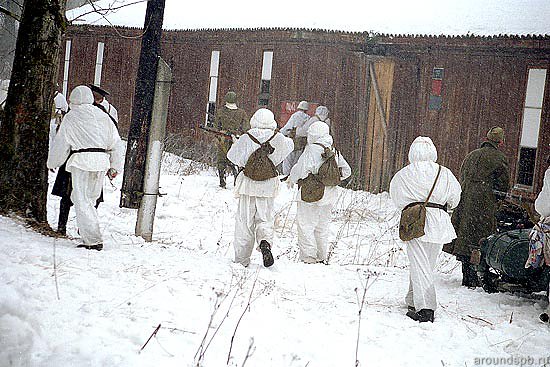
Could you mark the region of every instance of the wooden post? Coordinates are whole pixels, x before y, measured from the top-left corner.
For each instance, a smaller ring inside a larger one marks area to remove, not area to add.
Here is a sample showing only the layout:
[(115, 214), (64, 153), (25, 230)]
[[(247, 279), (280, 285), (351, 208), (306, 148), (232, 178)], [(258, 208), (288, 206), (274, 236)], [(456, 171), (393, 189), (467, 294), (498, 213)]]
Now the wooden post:
[(131, 123), (129, 131), (122, 188), (121, 193), (120, 206), (135, 209), (139, 208), (142, 196), (145, 170), (145, 160), (153, 107), (154, 91), (157, 72), (157, 67), (161, 49), (160, 47), (165, 4), (165, 0), (148, 0), (144, 26), (145, 31), (142, 39), (141, 50), (134, 97), (133, 101)]
[(161, 57), (158, 64), (158, 70), (154, 96), (154, 102), (152, 114), (152, 118), (146, 162), (144, 182), (144, 194), (138, 212), (135, 231), (136, 236), (140, 236), (148, 242), (152, 241), (154, 218), (158, 193), (162, 154), (164, 146), (165, 131), (167, 119), (168, 107), (172, 77), (172, 73), (170, 68)]

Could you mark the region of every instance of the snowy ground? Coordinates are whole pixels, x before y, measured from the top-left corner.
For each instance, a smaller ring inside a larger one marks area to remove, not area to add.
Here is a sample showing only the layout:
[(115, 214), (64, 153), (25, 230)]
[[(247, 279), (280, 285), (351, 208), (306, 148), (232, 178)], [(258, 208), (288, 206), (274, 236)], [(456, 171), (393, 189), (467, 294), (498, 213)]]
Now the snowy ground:
[[(509, 294), (489, 294), (460, 287), (460, 272), (453, 258), (441, 255), (437, 278), (439, 306), (434, 324), (419, 324), (405, 317), (404, 295), (408, 285), (407, 257), (396, 237), (396, 214), (385, 194), (379, 195), (343, 190), (331, 229), (335, 245), (329, 266), (298, 264), (294, 220), (296, 203), (291, 203), (292, 194), (285, 186), (277, 200), (275, 265), (268, 269), (262, 268), (259, 253), (254, 255), (249, 269), (232, 263), (233, 214), (237, 203), (231, 191), (218, 188), (216, 175), (195, 163), (181, 162), (171, 156), (166, 159), (161, 180), (161, 192), (168, 193), (158, 201), (154, 241), (148, 244), (133, 235), (136, 211), (118, 208), (120, 178), (105, 186), (105, 202), (99, 208), (106, 249), (100, 252), (75, 249), (78, 239), (72, 210), (67, 232), (75, 239), (53, 239), (36, 234), (16, 220), (0, 216), (0, 366), (45, 366), (58, 367), (81, 366), (292, 366), (355, 366), (356, 356), (361, 366), (438, 366), (513, 365), (550, 365), (550, 329), (536, 320), (545, 302), (536, 297), (527, 298)], [(58, 198), (49, 197), (49, 222), (56, 229)], [(360, 321), (360, 333), (358, 338), (360, 301), (367, 281), (369, 285)], [(160, 323), (160, 329), (140, 354), (140, 349)]]

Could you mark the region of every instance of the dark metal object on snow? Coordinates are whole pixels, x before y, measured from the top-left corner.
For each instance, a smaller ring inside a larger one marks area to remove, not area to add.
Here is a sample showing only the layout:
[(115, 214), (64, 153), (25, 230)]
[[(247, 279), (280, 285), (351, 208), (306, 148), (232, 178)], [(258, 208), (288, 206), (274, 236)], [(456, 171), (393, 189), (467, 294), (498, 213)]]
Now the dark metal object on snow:
[(512, 204), (506, 204), (497, 213), (497, 232), (481, 241), (481, 261), (478, 267), (478, 276), (483, 287), (488, 292), (504, 291), (526, 293), (546, 291), (550, 277), (550, 268), (546, 266), (534, 269), (525, 267), (529, 252), (529, 232), (534, 225), (525, 210)]

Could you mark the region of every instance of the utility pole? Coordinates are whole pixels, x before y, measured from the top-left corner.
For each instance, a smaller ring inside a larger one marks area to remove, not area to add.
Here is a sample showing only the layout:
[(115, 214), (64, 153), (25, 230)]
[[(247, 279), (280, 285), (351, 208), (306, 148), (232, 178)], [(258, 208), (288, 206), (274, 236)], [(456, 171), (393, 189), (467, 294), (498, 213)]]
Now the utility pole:
[(160, 58), (162, 29), (165, 5), (165, 0), (149, 0), (147, 5), (138, 71), (132, 109), (131, 125), (129, 130), (122, 188), (121, 193), (120, 206), (135, 209), (139, 208), (144, 190), (145, 165), (148, 141), (152, 115), (155, 84), (159, 57)]
[(159, 183), (162, 155), (163, 151), (168, 108), (172, 77), (172, 73), (170, 68), (162, 58), (159, 61), (154, 97), (154, 104), (152, 114), (152, 120), (148, 144), (147, 156), (145, 168), (144, 187), (143, 195), (138, 212), (136, 224), (135, 235), (144, 238), (146, 242), (151, 242), (153, 233), (153, 225), (156, 207), (157, 196), (160, 196), (159, 191)]

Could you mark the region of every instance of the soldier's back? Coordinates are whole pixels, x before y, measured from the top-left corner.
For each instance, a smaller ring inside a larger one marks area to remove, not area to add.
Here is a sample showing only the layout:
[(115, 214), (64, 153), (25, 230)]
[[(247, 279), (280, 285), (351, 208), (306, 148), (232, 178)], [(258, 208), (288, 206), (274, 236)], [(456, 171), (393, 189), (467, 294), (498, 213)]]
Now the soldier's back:
[(247, 121), (246, 112), (242, 109), (239, 108), (235, 109), (230, 109), (224, 106), (219, 110), (217, 118), (218, 118), (218, 127), (226, 131), (233, 133), (241, 133), (248, 130), (247, 126)]

